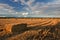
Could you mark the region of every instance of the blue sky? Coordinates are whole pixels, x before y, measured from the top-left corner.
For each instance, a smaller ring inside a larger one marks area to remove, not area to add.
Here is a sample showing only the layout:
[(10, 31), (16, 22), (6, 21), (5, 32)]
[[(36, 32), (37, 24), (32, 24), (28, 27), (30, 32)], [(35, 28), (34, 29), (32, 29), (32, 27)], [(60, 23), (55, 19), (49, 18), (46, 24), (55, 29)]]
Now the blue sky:
[(0, 0), (0, 17), (60, 17), (60, 0)]

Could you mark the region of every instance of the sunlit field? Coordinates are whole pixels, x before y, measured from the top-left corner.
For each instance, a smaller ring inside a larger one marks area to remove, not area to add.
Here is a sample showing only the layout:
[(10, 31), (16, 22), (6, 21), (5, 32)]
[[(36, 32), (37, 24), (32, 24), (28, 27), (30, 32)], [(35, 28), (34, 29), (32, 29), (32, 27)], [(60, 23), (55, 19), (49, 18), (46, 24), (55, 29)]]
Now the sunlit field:
[(60, 18), (0, 18), (0, 40), (60, 40)]

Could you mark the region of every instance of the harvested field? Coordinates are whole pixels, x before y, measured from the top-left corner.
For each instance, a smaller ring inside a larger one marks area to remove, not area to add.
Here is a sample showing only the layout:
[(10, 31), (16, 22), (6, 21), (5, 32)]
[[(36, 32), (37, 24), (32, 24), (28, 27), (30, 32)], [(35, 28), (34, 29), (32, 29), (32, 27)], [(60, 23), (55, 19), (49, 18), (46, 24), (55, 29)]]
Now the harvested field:
[(0, 18), (0, 40), (60, 40), (60, 18)]

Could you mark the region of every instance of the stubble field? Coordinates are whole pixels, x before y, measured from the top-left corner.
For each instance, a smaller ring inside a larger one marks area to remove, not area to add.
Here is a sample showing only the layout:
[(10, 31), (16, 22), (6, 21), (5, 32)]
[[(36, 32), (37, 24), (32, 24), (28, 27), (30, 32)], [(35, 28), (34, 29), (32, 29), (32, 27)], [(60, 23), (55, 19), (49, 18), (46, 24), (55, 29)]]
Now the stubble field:
[(0, 40), (60, 40), (60, 18), (0, 18)]

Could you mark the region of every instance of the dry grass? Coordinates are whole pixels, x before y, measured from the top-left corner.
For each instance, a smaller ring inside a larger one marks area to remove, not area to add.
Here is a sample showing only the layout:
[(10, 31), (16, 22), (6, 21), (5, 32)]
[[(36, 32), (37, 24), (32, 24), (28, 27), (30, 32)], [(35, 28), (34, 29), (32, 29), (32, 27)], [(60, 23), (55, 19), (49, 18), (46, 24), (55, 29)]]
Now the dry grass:
[[(24, 18), (24, 19), (22, 18), (22, 19), (15, 19), (15, 18), (13, 18), (12, 19), (10, 18), (10, 19), (0, 19), (0, 28), (4, 30), (0, 30), (0, 40), (60, 40), (60, 31), (59, 30), (60, 30), (60, 19), (58, 19), (56, 18), (54, 19), (54, 18), (47, 18), (46, 19), (44, 18), (43, 19), (41, 18), (41, 19), (37, 19), (37, 18), (36, 19), (28, 19), (28, 18), (27, 19)], [(21, 26), (21, 23), (24, 23), (24, 24), (27, 23), (27, 26), (24, 28), (24, 26)], [(15, 31), (12, 31), (14, 29)], [(20, 25), (18, 26), (18, 24)], [(20, 27), (18, 28), (18, 27)], [(16, 28), (15, 27), (16, 27)], [(15, 29), (14, 28), (15, 28)], [(20, 33), (21, 32), (21, 33)]]
[[(58, 27), (59, 30), (58, 31), (56, 26), (56, 28), (52, 27), (49, 26), (49, 28), (47, 27), (43, 28), (43, 26), (41, 29), (35, 30), (29, 30), (17, 35), (11, 37), (6, 39), (7, 40), (60, 40), (60, 35), (59, 37), (60, 33), (59, 29), (60, 30)], [(48, 28), (48, 29), (47, 30), (47, 28)]]

